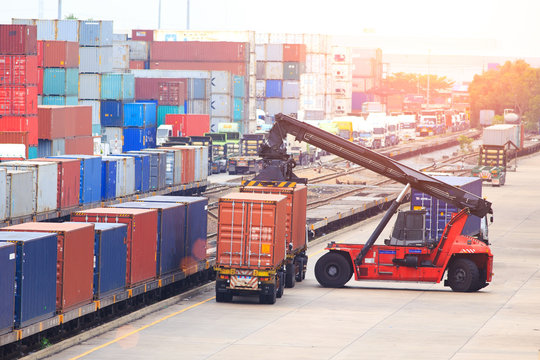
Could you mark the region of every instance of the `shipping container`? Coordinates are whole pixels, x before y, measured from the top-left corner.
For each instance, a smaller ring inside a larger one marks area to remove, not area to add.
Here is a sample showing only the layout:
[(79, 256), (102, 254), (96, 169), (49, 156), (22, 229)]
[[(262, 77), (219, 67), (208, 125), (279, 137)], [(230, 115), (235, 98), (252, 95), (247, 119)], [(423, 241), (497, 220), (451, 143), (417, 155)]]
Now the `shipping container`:
[[(19, 134), (18, 136), (19, 138), (22, 131), (27, 133), (27, 144), (32, 145), (36, 145), (38, 138), (38, 118), (35, 116), (2, 116), (0, 119), (0, 132), (14, 132)], [(7, 143), (8, 137), (3, 136), (0, 143)], [(23, 141), (19, 141), (15, 143), (26, 143)]]
[(286, 224), (287, 204), (286, 197), (282, 195), (266, 194), (230, 193), (219, 199), (219, 218), (217, 238), (216, 266), (269, 269), (274, 269), (282, 265), (286, 258), (286, 248), (285, 241), (286, 227), (281, 225)]
[(126, 72), (129, 68), (129, 45), (124, 43), (120, 44), (116, 43), (113, 46), (113, 56), (112, 65), (113, 71), (118, 72)]
[(99, 125), (100, 123), (100, 110), (101, 102), (98, 100), (79, 100), (79, 105), (82, 105), (91, 107), (91, 113), (92, 125)]
[(134, 40), (146, 42), (153, 42), (154, 30), (143, 30), (135, 29), (133, 30), (132, 31), (132, 39)]
[(162, 106), (161, 105), (157, 107), (157, 127), (166, 123), (166, 116), (170, 114), (180, 114), (184, 112), (184, 107), (182, 106), (168, 106), (170, 105)]
[(170, 148), (166, 148), (152, 149), (148, 148), (143, 150), (147, 152), (153, 152), (163, 154), (160, 156), (165, 156), (161, 159), (165, 159), (165, 186), (171, 186), (176, 185), (181, 183), (182, 173), (182, 166), (181, 168), (182, 160), (182, 153), (174, 149)]
[(123, 127), (102, 127), (102, 142), (109, 145), (109, 149), (111, 154), (118, 154), (122, 153), (123, 143)]
[(183, 204), (186, 206), (185, 231), (186, 247), (184, 260), (182, 264), (183, 269), (197, 262), (206, 258), (207, 240), (207, 217), (208, 198), (204, 197), (172, 196), (152, 196), (143, 199), (144, 202), (171, 203)]
[(42, 139), (38, 139), (38, 152), (37, 154), (38, 158), (49, 157), (55, 155), (65, 155), (65, 138), (50, 140)]
[(147, 61), (149, 58), (149, 46), (148, 42), (144, 41), (132, 40), (134, 41), (128, 41), (129, 51), (129, 58), (130, 60), (141, 61)]
[(134, 60), (130, 60), (129, 63), (129, 69), (145, 69), (145, 61)]
[(79, 71), (82, 73), (105, 73), (112, 72), (113, 66), (113, 55), (112, 46), (105, 47), (79, 47)]
[(101, 77), (101, 99), (118, 100), (132, 100), (134, 97), (134, 78), (133, 74), (121, 73), (112, 73), (108, 74), (103, 74)]
[(0, 54), (9, 55), (35, 55), (37, 52), (37, 27), (32, 25), (14, 25), (0, 24)]
[(265, 112), (270, 116), (283, 112), (283, 100), (278, 98), (269, 98), (265, 100)]
[(15, 296), (16, 284), (15, 280), (16, 274), (16, 246), (12, 243), (2, 242), (1, 237), (0, 238), (0, 334), (4, 334), (12, 331), (14, 324)]
[(283, 60), (283, 45), (281, 44), (269, 44), (267, 45), (266, 46), (266, 59), (267, 61), (278, 62), (282, 62)]
[(38, 158), (33, 161), (55, 162), (57, 165), (57, 209), (66, 209), (77, 206), (79, 205), (80, 183), (80, 161), (76, 159), (40, 158)]
[(281, 98), (282, 96), (282, 81), (280, 80), (266, 80), (266, 97), (269, 98)]
[(511, 124), (498, 124), (483, 128), (482, 141), (483, 145), (506, 146), (508, 142), (510, 142), (519, 148), (521, 146), (520, 139), (520, 126)]
[(266, 80), (257, 80), (256, 83), (256, 97), (259, 98), (265, 98), (266, 96)]
[(8, 202), (10, 201), (7, 191), (8, 191), (7, 184), (7, 170), (2, 168), (0, 168), (0, 199), (4, 199), (0, 206), (0, 221), (2, 221), (8, 218), (8, 211), (9, 206)]
[(32, 179), (33, 183), (31, 189), (26, 189), (27, 192), (31, 190), (32, 196), (33, 208), (38, 213), (46, 212), (54, 210), (57, 208), (57, 167), (56, 163), (50, 162), (20, 161), (13, 161), (11, 162), (4, 162), (0, 163), (0, 166), (14, 170), (27, 170), (32, 172)]
[(117, 198), (117, 174), (118, 160), (106, 157), (101, 157), (101, 197), (102, 201), (111, 200)]
[(289, 115), (293, 114), (297, 114), (299, 109), (299, 103), (298, 99), (284, 99), (282, 103), (283, 103), (283, 108), (282, 110), (284, 114), (288, 114)]
[(306, 62), (306, 44), (283, 44), (283, 62)]
[(41, 45), (43, 61), (39, 66), (46, 68), (77, 68), (79, 65), (79, 46), (77, 42), (59, 41), (43, 41)]
[(37, 114), (37, 86), (33, 85), (5, 85), (0, 87), (0, 115), (33, 115)]
[(115, 292), (123, 290), (126, 285), (126, 270), (127, 248), (127, 224), (92, 223), (95, 225), (95, 232), (94, 253), (95, 257), (93, 279), (94, 298), (99, 299)]
[(195, 99), (193, 100), (200, 100), (207, 99), (207, 83), (206, 79), (188, 79), (187, 96), (189, 100)]
[(118, 155), (113, 157), (109, 157), (112, 159), (116, 158), (118, 162), (117, 163), (117, 190), (116, 197), (129, 195), (135, 193), (135, 184), (136, 180), (135, 169), (135, 158), (130, 156), (124, 156)]
[(231, 94), (233, 90), (233, 77), (231, 73), (226, 71), (212, 71), (212, 77), (210, 81), (211, 89), (211, 94)]
[[(39, 100), (39, 96), (38, 99), (38, 105), (53, 105), (61, 106), (72, 105), (78, 105), (79, 101), (78, 96), (76, 95), (74, 96), (43, 96), (42, 99), (41, 104), (40, 104)], [(78, 75), (77, 73), (77, 77), (78, 79)]]
[(33, 200), (33, 193), (28, 190), (33, 188), (33, 179), (31, 171), (23, 171), (7, 169), (6, 176), (6, 218), (14, 219), (19, 217), (31, 215), (31, 214), (35, 213), (35, 203)]
[(64, 155), (62, 156), (55, 156), (51, 158), (66, 159), (78, 159), (80, 162), (80, 176), (79, 203), (80, 205), (98, 202), (101, 200), (101, 157), (92, 155)]
[(291, 98), (298, 99), (300, 96), (300, 85), (299, 81), (285, 80), (283, 82), (283, 93), (282, 91), (283, 98)]
[[(443, 201), (421, 192), (413, 188), (411, 194), (411, 210), (426, 210), (425, 227), (429, 238), (438, 241), (441, 237), (447, 224), (450, 220), (453, 214), (460, 211), (455, 206), (448, 204)], [(444, 182), (462, 189), (480, 197), (482, 196), (482, 179), (473, 177), (443, 176), (433, 176), (437, 179)], [(475, 236), (481, 232), (481, 220), (478, 216), (470, 215), (461, 233), (467, 236)]]
[(57, 252), (56, 305), (56, 310), (63, 312), (74, 308), (78, 306), (90, 303), (93, 297), (93, 262), (94, 228), (93, 224), (78, 224), (67, 222), (62, 223), (32, 222), (1, 228), (5, 231), (40, 232), (50, 232), (56, 234), (58, 243)]
[(159, 174), (163, 173), (163, 182), (165, 181), (166, 163), (164, 161), (164, 166), (160, 167), (160, 157), (163, 156), (163, 153), (156, 153), (141, 151), (128, 151), (126, 155), (137, 154), (149, 157), (149, 163), (148, 182), (149, 190), (157, 190), (161, 188), (160, 183), (160, 179), (161, 175)]
[(157, 211), (155, 210), (102, 208), (97, 208), (73, 213), (70, 220), (72, 221), (114, 223), (122, 223), (128, 225), (127, 234), (126, 282), (126, 286), (131, 287), (145, 281), (154, 279), (156, 275), (157, 225)]
[(92, 100), (101, 100), (101, 80), (102, 74), (86, 74), (81, 73), (79, 76), (79, 99)]
[(38, 82), (38, 72), (37, 74), (38, 58), (36, 55), (0, 55), (0, 85), (19, 85), (32, 84), (36, 85)]
[(300, 78), (300, 74), (302, 73), (302, 69), (301, 68), (300, 63), (294, 62), (284, 62), (283, 65), (283, 79), (286, 80), (299, 80)]
[(222, 42), (216, 41), (210, 42), (188, 41), (155, 41), (150, 44), (150, 59), (154, 61), (170, 60), (177, 61), (188, 61), (247, 62), (249, 54), (248, 44), (236, 42)]
[(243, 76), (237, 75), (233, 75), (232, 80), (233, 78), (233, 96), (236, 97), (245, 97), (245, 77)]
[(145, 192), (149, 191), (150, 171), (150, 154), (135, 154), (123, 153), (122, 156), (126, 156), (133, 157), (135, 161), (135, 188), (136, 192)]
[(173, 126), (173, 136), (204, 136), (204, 133), (210, 132), (210, 122), (209, 115), (185, 114), (168, 114), (165, 118), (165, 124)]
[(50, 95), (77, 96), (79, 83), (79, 76), (77, 68), (70, 69), (56, 68), (45, 68), (43, 78), (43, 95)]
[(233, 120), (242, 120), (244, 117), (244, 99), (242, 98), (236, 98), (236, 96), (233, 100)]
[(185, 230), (186, 208), (185, 204), (151, 202), (129, 202), (111, 206), (117, 208), (152, 209), (157, 210), (157, 240), (156, 273), (159, 276), (175, 271), (181, 270), (186, 252)]
[(92, 136), (79, 136), (75, 137), (65, 137), (65, 149), (66, 155), (76, 155), (80, 154), (87, 155), (94, 155), (94, 141)]
[(147, 127), (156, 126), (156, 105), (153, 103), (125, 103), (123, 111), (124, 113), (124, 126), (129, 127)]
[(102, 100), (100, 107), (100, 121), (102, 126), (107, 127), (121, 127), (123, 124), (123, 105), (122, 101), (108, 100)]
[(221, 117), (231, 117), (232, 113), (232, 109), (231, 96), (228, 94), (212, 94), (211, 97), (210, 108), (211, 106), (211, 115)]
[(66, 132), (66, 137), (75, 136), (87, 136), (91, 135), (92, 114), (93, 108), (89, 106), (66, 106), (67, 113)]
[(114, 43), (112, 42), (113, 32), (113, 21), (97, 21), (89, 20), (87, 21), (80, 21), (79, 26), (79, 42), (80, 46), (110, 46)]
[(181, 78), (143, 78), (135, 76), (135, 100), (159, 100), (159, 90), (160, 84), (165, 83), (178, 83), (184, 90), (184, 94), (188, 93), (187, 92), (187, 79)]
[(57, 235), (52, 233), (34, 232), (16, 232), (0, 231), (0, 241), (12, 243), (16, 246), (15, 260), (16, 264), (16, 274), (14, 324), (16, 328), (22, 328), (54, 316), (56, 309), (57, 242)]
[(266, 79), (266, 63), (264, 62), (257, 62), (256, 65), (256, 79), (258, 80), (262, 80)]
[(186, 96), (184, 83), (174, 82), (160, 82), (159, 85), (159, 92), (158, 101), (159, 105), (179, 106), (183, 106), (186, 100)]
[(211, 109), (211, 102), (208, 100), (189, 100), (187, 103), (187, 108), (185, 108), (185, 113), (192, 114), (210, 114)]
[(37, 158), (37, 146), (29, 146), (28, 149), (28, 159), (32, 159)]
[(196, 173), (195, 164), (195, 160), (196, 156), (195, 152), (195, 148), (191, 146), (174, 146), (182, 152), (182, 172), (181, 177), (182, 175), (181, 183), (186, 184), (191, 183), (195, 181), (195, 171)]
[(282, 62), (267, 62), (266, 64), (265, 75), (266, 79), (271, 79), (278, 80), (283, 79), (284, 70)]
[(149, 69), (156, 70), (195, 70), (218, 71), (224, 71), (243, 76), (247, 74), (247, 63), (243, 62), (215, 62), (185, 61), (149, 61)]
[(257, 62), (266, 61), (266, 48), (265, 44), (261, 44), (257, 43), (255, 47), (255, 52), (256, 60)]
[(147, 147), (156, 147), (156, 127), (148, 127), (146, 128), (123, 128), (123, 152), (143, 149)]

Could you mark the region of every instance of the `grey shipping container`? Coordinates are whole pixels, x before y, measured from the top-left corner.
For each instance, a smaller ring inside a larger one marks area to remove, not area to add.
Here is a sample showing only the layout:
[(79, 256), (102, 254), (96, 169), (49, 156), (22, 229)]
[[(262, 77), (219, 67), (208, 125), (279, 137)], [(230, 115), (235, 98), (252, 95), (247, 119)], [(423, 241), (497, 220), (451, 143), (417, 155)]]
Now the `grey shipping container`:
[(209, 91), (207, 88), (208, 83), (207, 83), (206, 79), (189, 79), (188, 82), (188, 99), (202, 100), (207, 99), (207, 95)]
[(256, 83), (256, 97), (259, 98), (264, 98), (266, 95), (266, 81), (264, 80), (257, 80)]
[(282, 92), (283, 98), (295, 98), (295, 99), (299, 98), (300, 94), (300, 85), (299, 81), (288, 80), (284, 80), (286, 81), (283, 81)]
[(122, 44), (113, 44), (113, 63), (112, 65), (113, 71), (122, 72), (126, 72), (129, 68), (129, 46)]
[(270, 98), (265, 100), (265, 109), (266, 113), (270, 116), (283, 112), (283, 100), (278, 98)]
[(301, 68), (300, 63), (296, 62), (286, 62), (284, 63), (283, 64), (283, 79), (288, 80), (299, 80), (300, 78)]
[(211, 105), (210, 101), (206, 100), (189, 100), (188, 102), (188, 106), (187, 113), (190, 114), (210, 114), (211, 109)]
[(38, 20), (36, 21), (37, 29), (37, 39), (40, 40), (56, 40), (56, 21), (54, 20)]
[(263, 44), (257, 44), (255, 47), (255, 51), (256, 61), (265, 61), (266, 59), (266, 46)]
[[(101, 100), (101, 74), (82, 74), (82, 72), (79, 76), (79, 99), (92, 100)], [(98, 112), (98, 117), (100, 116)]]
[(256, 66), (256, 79), (261, 80), (262, 80), (266, 79), (266, 63), (257, 61)]
[(145, 151), (162, 153), (160, 152), (166, 152), (166, 185), (170, 186), (174, 185), (181, 184), (182, 166), (182, 157), (181, 151), (173, 149), (145, 149)]
[(211, 94), (230, 94), (232, 90), (232, 76), (230, 72), (226, 71), (212, 71), (212, 75), (210, 83), (211, 87)]
[(56, 40), (61, 41), (79, 42), (78, 32), (79, 26), (79, 21), (75, 20), (57, 20)]
[(90, 21), (81, 21), (79, 25), (79, 44), (82, 46), (108, 46), (112, 45), (113, 31), (113, 21)]
[(102, 127), (102, 142), (109, 144), (109, 149), (112, 154), (118, 154), (122, 153), (123, 141), (123, 128), (119, 127)]
[(32, 191), (28, 191), (33, 188), (32, 173), (31, 171), (7, 170), (6, 183), (6, 218), (11, 218), (11, 219), (23, 216), (32, 215), (35, 211), (35, 203), (33, 202)]
[(113, 66), (113, 49), (111, 45), (106, 47), (79, 47), (79, 73), (97, 73), (112, 72)]
[[(0, 168), (0, 199), (7, 199), (7, 170), (2, 168)], [(5, 202), (1, 204), (0, 209), (0, 220), (3, 220), (7, 218), (7, 205)]]
[(132, 60), (147, 61), (149, 57), (149, 49), (148, 42), (144, 41), (128, 41), (129, 49), (129, 59)]
[(266, 48), (266, 60), (269, 61), (276, 61), (280, 62), (283, 61), (283, 45), (281, 44), (268, 44)]
[(212, 94), (211, 101), (211, 115), (221, 117), (231, 117), (232, 108), (231, 97), (230, 95), (216, 94)]
[(149, 185), (149, 190), (159, 190), (159, 184), (160, 162), (160, 158), (159, 160), (160, 155), (159, 153), (155, 153), (144, 151), (128, 151), (127, 154), (146, 154), (150, 156)]

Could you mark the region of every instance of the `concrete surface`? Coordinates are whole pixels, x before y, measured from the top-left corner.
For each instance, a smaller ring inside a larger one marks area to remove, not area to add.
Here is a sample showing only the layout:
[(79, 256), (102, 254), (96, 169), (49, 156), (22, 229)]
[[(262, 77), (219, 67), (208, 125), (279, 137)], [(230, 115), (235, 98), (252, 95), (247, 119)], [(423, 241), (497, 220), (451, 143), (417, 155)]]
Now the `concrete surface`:
[[(517, 172), (508, 174), (506, 186), (498, 188), (484, 186), (484, 195), (494, 204), (495, 222), (490, 228), (490, 238), (494, 255), (494, 280), (488, 287), (477, 293), (455, 293), (441, 284), (429, 284), (382, 282), (357, 282), (352, 279), (344, 289), (322, 289), (314, 279), (313, 270), (316, 259), (324, 253), (322, 243), (311, 247), (309, 269), (305, 282), (299, 284), (293, 289), (285, 289), (285, 295), (274, 305), (259, 305), (255, 298), (236, 298), (235, 303), (225, 304), (215, 302), (211, 291), (184, 300), (54, 355), (54, 359), (253, 359), (539, 359), (540, 337), (540, 155), (519, 160)], [(364, 242), (376, 225), (375, 219), (353, 229), (334, 236), (333, 240), (341, 242)], [(387, 237), (389, 227), (383, 234)]]

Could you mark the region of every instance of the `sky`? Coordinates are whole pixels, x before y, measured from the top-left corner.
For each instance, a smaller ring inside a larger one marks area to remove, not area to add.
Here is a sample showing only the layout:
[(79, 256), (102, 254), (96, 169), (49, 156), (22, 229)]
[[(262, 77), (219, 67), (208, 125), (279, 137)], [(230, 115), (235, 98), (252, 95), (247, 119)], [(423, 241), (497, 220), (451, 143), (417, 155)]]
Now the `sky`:
[[(260, 32), (299, 33), (324, 33), (359, 37), (358, 44), (370, 47), (377, 44), (384, 52), (399, 53), (489, 55), (521, 57), (540, 56), (540, 23), (537, 19), (540, 12), (540, 1), (536, 0), (406, 0), (325, 0), (190, 0), (190, 29), (195, 30), (254, 30)], [(115, 32), (127, 32), (134, 28), (158, 28), (158, 0), (62, 0), (62, 15), (74, 14), (79, 19), (93, 19), (114, 20)], [(37, 18), (42, 11), (43, 18), (56, 18), (58, 0), (1, 0), (0, 23), (10, 23), (12, 18)], [(186, 29), (186, 16), (187, 0), (162, 0), (161, 29)]]

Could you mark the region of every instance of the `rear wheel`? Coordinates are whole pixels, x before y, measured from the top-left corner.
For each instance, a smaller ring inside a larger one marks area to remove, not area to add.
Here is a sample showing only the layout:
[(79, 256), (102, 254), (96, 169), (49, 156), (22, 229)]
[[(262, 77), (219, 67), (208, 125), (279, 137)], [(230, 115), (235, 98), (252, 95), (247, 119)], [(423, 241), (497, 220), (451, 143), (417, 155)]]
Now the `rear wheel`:
[(278, 288), (276, 295), (277, 298), (281, 298), (284, 292), (284, 277), (285, 279), (284, 272), (282, 271), (279, 272), (278, 281), (279, 281)]
[(271, 292), (270, 294), (260, 294), (259, 296), (259, 300), (260, 304), (273, 304), (276, 302), (277, 294), (276, 288), (274, 287)]
[(229, 292), (216, 292), (216, 302), (231, 302), (233, 297), (231, 293)]
[(465, 258), (459, 258), (453, 262), (448, 271), (448, 283), (452, 290), (458, 292), (471, 292), (479, 290), (482, 286), (482, 282), (480, 279), (480, 272), (476, 264), (472, 261)]
[(318, 282), (324, 287), (338, 288), (344, 286), (351, 278), (353, 270), (349, 262), (345, 256), (340, 253), (334, 252), (329, 252), (320, 258), (315, 265), (315, 275)]
[(287, 263), (286, 267), (285, 282), (285, 287), (288, 288), (292, 288), (295, 286), (296, 282), (296, 264), (292, 261)]
[(298, 259), (296, 263), (297, 263), (297, 271), (295, 275), (295, 278), (296, 282), (300, 282), (303, 280), (304, 268), (304, 259), (305, 258), (301, 257), (296, 258)]

